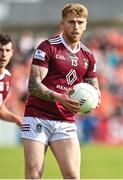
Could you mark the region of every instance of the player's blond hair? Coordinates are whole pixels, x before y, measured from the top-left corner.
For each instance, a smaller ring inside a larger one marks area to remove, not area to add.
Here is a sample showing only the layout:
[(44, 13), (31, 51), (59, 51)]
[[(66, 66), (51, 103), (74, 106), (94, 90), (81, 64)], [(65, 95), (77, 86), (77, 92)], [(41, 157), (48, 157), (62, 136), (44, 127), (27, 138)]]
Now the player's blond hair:
[(86, 18), (87, 20), (88, 16), (88, 12), (87, 8), (83, 5), (78, 3), (69, 3), (71, 4), (66, 4), (63, 9), (62, 12), (62, 18), (64, 18), (70, 13), (74, 13), (78, 15), (80, 17)]

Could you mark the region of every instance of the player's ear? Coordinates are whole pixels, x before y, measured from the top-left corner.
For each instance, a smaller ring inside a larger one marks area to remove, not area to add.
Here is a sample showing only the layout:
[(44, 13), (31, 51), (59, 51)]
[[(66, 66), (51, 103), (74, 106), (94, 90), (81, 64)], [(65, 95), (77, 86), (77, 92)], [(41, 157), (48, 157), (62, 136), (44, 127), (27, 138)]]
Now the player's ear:
[(60, 22), (60, 26), (62, 29), (64, 22), (63, 24), (63, 20), (61, 20)]

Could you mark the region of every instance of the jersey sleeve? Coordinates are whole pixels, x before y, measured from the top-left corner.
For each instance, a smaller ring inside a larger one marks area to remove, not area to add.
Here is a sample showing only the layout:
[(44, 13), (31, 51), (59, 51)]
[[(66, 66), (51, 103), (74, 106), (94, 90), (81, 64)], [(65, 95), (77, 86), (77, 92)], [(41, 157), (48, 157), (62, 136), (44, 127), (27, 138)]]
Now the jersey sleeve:
[(87, 55), (89, 60), (89, 65), (88, 70), (84, 78), (85, 79), (91, 78), (95, 78), (97, 76), (96, 71), (96, 61), (94, 55), (92, 54), (94, 53), (90, 54)]
[(4, 73), (5, 73), (3, 79), (0, 80), (0, 107), (2, 105), (9, 93), (11, 82), (11, 73), (6, 69), (5, 68)]
[(0, 108), (3, 102), (3, 96), (1, 92), (0, 95)]
[(50, 59), (52, 58), (50, 58), (51, 56), (51, 49), (50, 44), (47, 40), (43, 42), (37, 47), (37, 48), (34, 53), (33, 57), (32, 64), (38, 65), (42, 67), (48, 68)]

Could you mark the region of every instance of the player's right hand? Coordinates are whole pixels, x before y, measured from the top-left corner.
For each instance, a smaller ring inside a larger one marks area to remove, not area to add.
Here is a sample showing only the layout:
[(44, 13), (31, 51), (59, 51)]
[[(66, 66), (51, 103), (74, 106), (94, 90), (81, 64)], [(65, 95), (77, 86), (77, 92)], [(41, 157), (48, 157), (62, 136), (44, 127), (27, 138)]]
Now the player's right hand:
[(79, 112), (80, 112), (80, 107), (79, 102), (74, 100), (70, 99), (69, 94), (70, 92), (69, 91), (63, 94), (59, 94), (59, 92), (56, 96), (55, 94), (55, 100), (59, 102), (70, 111), (75, 114)]

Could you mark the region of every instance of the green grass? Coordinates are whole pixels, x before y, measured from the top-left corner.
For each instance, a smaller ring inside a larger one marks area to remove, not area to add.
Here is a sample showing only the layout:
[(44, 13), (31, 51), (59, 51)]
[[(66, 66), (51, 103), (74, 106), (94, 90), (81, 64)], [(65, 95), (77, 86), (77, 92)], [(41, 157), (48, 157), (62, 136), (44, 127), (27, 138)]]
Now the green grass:
[[(123, 179), (123, 146), (113, 146), (95, 145), (91, 145), (85, 146), (81, 146), (82, 163), (81, 168), (81, 178), (84, 179)], [(24, 173), (23, 166), (24, 162), (23, 155), (23, 150), (22, 146), (18, 146), (16, 147), (0, 147), (0, 179), (23, 179), (24, 177)], [(48, 179), (62, 179), (62, 177), (56, 161), (49, 149), (48, 151), (45, 160), (45, 168), (43, 176), (43, 178)]]

